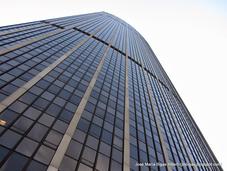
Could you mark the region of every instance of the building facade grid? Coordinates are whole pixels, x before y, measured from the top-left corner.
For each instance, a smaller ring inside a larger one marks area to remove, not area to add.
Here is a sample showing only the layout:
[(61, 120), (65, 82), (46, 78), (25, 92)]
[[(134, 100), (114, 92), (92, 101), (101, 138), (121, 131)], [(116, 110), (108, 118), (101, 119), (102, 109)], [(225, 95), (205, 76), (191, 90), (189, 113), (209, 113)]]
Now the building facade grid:
[[(103, 12), (45, 20), (8, 26), (0, 27), (0, 141), (0, 170), (29, 170), (33, 171), (52, 170), (68, 171), (75, 170), (95, 170), (99, 171), (112, 170), (128, 170), (141, 171), (145, 170), (170, 171), (204, 171), (209, 170), (218, 171), (222, 169), (199, 129), (155, 55), (144, 38), (131, 26), (116, 16)], [(149, 166), (141, 166), (149, 163)]]

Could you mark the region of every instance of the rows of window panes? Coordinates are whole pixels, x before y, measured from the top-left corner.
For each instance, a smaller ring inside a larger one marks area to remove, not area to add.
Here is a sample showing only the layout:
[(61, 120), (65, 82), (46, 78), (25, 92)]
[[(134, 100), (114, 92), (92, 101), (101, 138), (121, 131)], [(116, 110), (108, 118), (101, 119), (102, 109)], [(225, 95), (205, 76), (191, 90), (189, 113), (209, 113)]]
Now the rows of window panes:
[[(194, 133), (193, 133), (189, 130), (191, 129), (187, 122), (183, 116), (182, 109), (179, 108), (179, 105), (181, 105), (176, 103), (178, 102), (175, 101), (174, 100), (173, 105), (175, 108), (176, 112), (176, 116), (178, 120), (178, 122), (183, 130), (183, 135), (188, 138), (186, 138), (187, 144), (192, 154), (192, 156), (193, 158), (196, 163), (205, 163), (206, 161), (205, 159), (204, 161), (204, 156), (201, 154), (203, 154), (198, 147), (197, 141), (198, 141), (195, 137)], [(202, 167), (198, 167), (199, 170), (206, 170), (209, 168)], [(176, 101), (175, 97), (173, 96), (172, 96), (173, 100), (175, 99)]]
[[(159, 136), (157, 130), (157, 126), (154, 120), (154, 116), (152, 110), (152, 104), (150, 103), (150, 99), (148, 95), (146, 84), (144, 78), (141, 67), (140, 67), (133, 62), (131, 60), (129, 63), (129, 88), (130, 122), (130, 151), (131, 165), (131, 169), (136, 170), (146, 170), (151, 169), (151, 167), (137, 167), (135, 166), (137, 162), (142, 162), (142, 163), (146, 162), (155, 163), (159, 162), (163, 163), (164, 161), (163, 154), (160, 143)], [(155, 171), (160, 169), (165, 170), (165, 167), (161, 168), (157, 167), (152, 167)]]
[(103, 27), (110, 22), (110, 20), (106, 18), (104, 18), (102, 19), (94, 20), (93, 22), (85, 23), (79, 26), (75, 26), (78, 28), (82, 30), (91, 34), (97, 33), (96, 32), (97, 28), (101, 28)]
[(107, 39), (109, 38), (110, 41), (113, 33), (114, 32), (115, 32), (113, 29), (115, 25), (115, 23), (113, 22), (111, 22), (109, 23), (105, 26), (97, 33), (96, 32), (95, 36), (102, 40), (106, 42)]
[(106, 57), (105, 62), (98, 77), (94, 87), (83, 112), (72, 140), (71, 141), (60, 167), (60, 170), (64, 170), (68, 167), (68, 163), (72, 163), (70, 165), (72, 170), (76, 169), (81, 170), (86, 169), (90, 170), (95, 169), (102, 170), (106, 170), (110, 169), (115, 170), (122, 170), (123, 162), (123, 141), (124, 133), (123, 135), (124, 123), (124, 93), (125, 67), (125, 59), (122, 55), (111, 49), (110, 49)]
[(0, 79), (1, 85), (1, 100), (13, 93), (15, 91), (24, 84), (30, 80), (39, 73), (59, 58), (70, 49), (84, 39), (87, 36), (82, 36), (82, 34), (76, 31), (68, 30), (68, 31), (40, 41), (27, 46), (8, 53), (2, 56), (0, 65), (1, 69)]
[(14, 170), (15, 168), (19, 169), (26, 168), (29, 170), (34, 170), (34, 168), (41, 170), (45, 170), (47, 166), (50, 162), (56, 150), (79, 103), (104, 53), (105, 45), (94, 40), (90, 40), (78, 49), (46, 76), (21, 97), (6, 109), (0, 116), (1, 119), (5, 120), (7, 124), (3, 127), (1, 127), (1, 140), (0, 138), (1, 149), (4, 155), (1, 155), (1, 168)]
[[(180, 118), (181, 113), (179, 108), (173, 100), (174, 99), (169, 98), (169, 92), (167, 91), (165, 91), (167, 96), (167, 98), (172, 106), (178, 122), (178, 125), (179, 123), (181, 130), (182, 128), (182, 132), (185, 138), (184, 139), (187, 144), (188, 150), (190, 150), (189, 153), (190, 151), (189, 155), (191, 155), (194, 161), (194, 162), (199, 163), (201, 163), (201, 154), (199, 154), (197, 150), (198, 150), (198, 146), (194, 144), (195, 142), (194, 138), (193, 137), (190, 133), (190, 131), (188, 129), (187, 124), (182, 117)], [(201, 168), (199, 167), (198, 169), (200, 170)], [(171, 97), (174, 98), (174, 96)]]
[(0, 33), (3, 34), (3, 33), (16, 31), (22, 29), (31, 28), (36, 25), (40, 25), (40, 22), (38, 21), (35, 22), (25, 23), (13, 25), (6, 26), (0, 27)]
[[(138, 170), (149, 170), (147, 167), (135, 167), (135, 162), (158, 162), (165, 163), (153, 111), (157, 113), (161, 131), (167, 150), (170, 162), (183, 162), (188, 163), (189, 159), (180, 135), (179, 129), (174, 120), (172, 110), (175, 114), (183, 135), (195, 162), (200, 163), (213, 161), (201, 138), (182, 105), (166, 88), (172, 85), (149, 46), (141, 36), (130, 26), (116, 17), (110, 15), (97, 13), (71, 17), (66, 17), (38, 22), (8, 26), (0, 28), (0, 44), (5, 48), (40, 36), (57, 29), (54, 24), (65, 27), (70, 26), (76, 27), (91, 34), (96, 33), (97, 37), (109, 43), (114, 35), (112, 46), (125, 53), (127, 47), (130, 58), (129, 63), (129, 94), (130, 116), (130, 151), (131, 169)], [(10, 163), (17, 165), (17, 169), (24, 168), (32, 170), (45, 170), (62, 138), (69, 123), (104, 53), (106, 45), (96, 40), (90, 39), (21, 97), (0, 114), (0, 119), (6, 120), (6, 125), (0, 127), (1, 138), (0, 143), (0, 164), (3, 168), (15, 166)], [(124, 103), (125, 57), (111, 48), (108, 53), (103, 67), (80, 120), (72, 141), (60, 167), (60, 171), (67, 167), (78, 169), (114, 169), (121, 170), (123, 165)], [(80, 42), (87, 36), (74, 30), (61, 30), (63, 31), (0, 56), (0, 101), (8, 96)], [(142, 65), (152, 74), (157, 77), (148, 76), (152, 89), (151, 97), (149, 96)], [(165, 167), (153, 167), (154, 170), (165, 170)], [(176, 170), (191, 170), (191, 168), (172, 168)], [(158, 84), (157, 78), (164, 86)], [(198, 169), (207, 170), (204, 166)]]
[(56, 24), (64, 27), (67, 26), (80, 23), (83, 22), (89, 22), (91, 20), (97, 19), (103, 16), (99, 14), (86, 14), (84, 15), (75, 16), (65, 17), (55, 19), (51, 19), (47, 20), (46, 21), (52, 24)]
[[(156, 88), (156, 84), (155, 79), (151, 78), (151, 84), (153, 95), (154, 93), (156, 103), (158, 107), (160, 120), (161, 125), (164, 130), (164, 137), (163, 135), (165, 145), (168, 152), (169, 163), (170, 162), (175, 163), (180, 160), (178, 160), (178, 156), (176, 155), (174, 155), (176, 151), (174, 144), (172, 135), (168, 127), (169, 126), (168, 123), (164, 119), (165, 112), (166, 112), (164, 107), (161, 105), (165, 105), (163, 104), (162, 103), (161, 98)], [(175, 170), (178, 168), (174, 167)], [(180, 163), (179, 161), (178, 163)]]
[[(159, 109), (163, 111), (162, 119), (164, 124), (169, 132), (168, 135), (168, 143), (171, 145), (166, 147), (169, 152), (171, 150), (173, 157), (174, 158), (170, 158), (171, 162), (180, 163), (189, 163), (189, 159), (185, 151), (185, 147), (183, 146), (182, 141), (179, 136), (179, 132), (177, 127), (174, 125), (169, 108), (168, 104), (166, 103), (165, 99), (161, 93), (161, 91), (158, 86), (158, 82), (155, 80), (153, 80), (154, 90), (155, 91), (157, 92), (157, 100), (158, 98), (160, 102), (162, 107)], [(192, 168), (182, 167), (178, 167), (175, 169), (180, 170), (187, 170)], [(169, 146), (171, 149), (168, 148)]]
[[(43, 23), (36, 23), (38, 24), (34, 24), (24, 27), (20, 27), (12, 29), (0, 30), (0, 41), (1, 41), (0, 43), (1, 45), (9, 43), (10, 41), (14, 41), (20, 38), (21, 40), (21, 37), (20, 36), (37, 30), (49, 28), (51, 27)], [(12, 38), (16, 36), (17, 36), (19, 37), (15, 37), (17, 38), (13, 40), (9, 38)], [(8, 39), (10, 39), (6, 42), (4, 40)]]
[(30, 40), (32, 38), (36, 38), (40, 36), (51, 32), (57, 29), (57, 28), (49, 26), (46, 26), (46, 28), (35, 31), (32, 31), (32, 32), (21, 35), (17, 35), (20, 33), (15, 34), (13, 37), (10, 37), (6, 39), (1, 41), (2, 42), (1, 45), (2, 48), (6, 48), (11, 46), (14, 45), (21, 43), (24, 41)]

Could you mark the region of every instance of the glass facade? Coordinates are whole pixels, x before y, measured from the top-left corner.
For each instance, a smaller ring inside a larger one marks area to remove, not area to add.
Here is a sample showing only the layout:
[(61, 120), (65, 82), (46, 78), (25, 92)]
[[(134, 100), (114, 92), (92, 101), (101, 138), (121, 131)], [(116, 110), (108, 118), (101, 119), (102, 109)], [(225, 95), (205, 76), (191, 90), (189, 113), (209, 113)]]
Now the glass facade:
[(20, 171), (24, 170), (33, 171), (57, 170), (62, 171), (88, 171), (92, 170), (101, 171), (109, 170), (114, 171), (126, 170), (137, 171), (149, 170), (166, 171), (218, 171), (222, 169), (199, 129), (154, 53), (145, 40), (133, 27), (117, 17), (104, 12), (95, 13), (51, 19), (15, 25), (0, 27), (0, 167), (2, 171)]

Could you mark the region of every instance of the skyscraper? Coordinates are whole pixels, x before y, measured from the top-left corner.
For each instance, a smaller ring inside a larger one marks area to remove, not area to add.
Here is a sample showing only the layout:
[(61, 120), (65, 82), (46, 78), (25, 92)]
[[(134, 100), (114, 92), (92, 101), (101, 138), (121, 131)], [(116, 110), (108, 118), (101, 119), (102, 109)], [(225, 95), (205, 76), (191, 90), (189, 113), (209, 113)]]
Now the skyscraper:
[(73, 170), (86, 171), (94, 170), (101, 171), (111, 170), (112, 171), (127, 170), (191, 171), (222, 170), (217, 160), (196, 124), (158, 60), (146, 41), (135, 29), (122, 20), (108, 13), (96, 13), (52, 19), (8, 26), (0, 27), (0, 101), (0, 170), (14, 171), (19, 170), (40, 171), (44, 170), (53, 171), (69, 171)]

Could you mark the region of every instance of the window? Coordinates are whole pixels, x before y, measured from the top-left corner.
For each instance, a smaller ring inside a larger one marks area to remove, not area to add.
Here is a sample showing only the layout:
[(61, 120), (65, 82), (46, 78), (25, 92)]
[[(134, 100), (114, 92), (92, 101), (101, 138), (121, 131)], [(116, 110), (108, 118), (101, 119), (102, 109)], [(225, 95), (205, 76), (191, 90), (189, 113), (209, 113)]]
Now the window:
[(39, 161), (43, 163), (48, 165), (50, 162), (55, 152), (55, 151), (43, 145), (42, 145), (37, 152), (34, 158)]
[(86, 143), (86, 145), (92, 148), (92, 149), (97, 150), (98, 146), (98, 142), (100, 141), (92, 136), (88, 135)]
[(70, 122), (74, 114), (74, 113), (69, 111), (65, 109), (61, 112), (59, 119), (60, 119), (68, 123)]
[(89, 122), (84, 119), (81, 118), (77, 126), (77, 128), (85, 132), (89, 131), (88, 130), (89, 124)]
[(94, 136), (98, 138), (100, 137), (101, 132), (101, 128), (98, 126), (94, 124), (92, 124), (90, 129), (89, 134)]
[(12, 171), (10, 170), (17, 171), (21, 171), (25, 165), (28, 159), (27, 158), (23, 156), (18, 154), (19, 153), (13, 153), (4, 164), (1, 168), (3, 170), (7, 170)]
[(29, 165), (27, 169), (25, 170), (30, 171), (46, 171), (47, 170), (47, 166), (44, 165), (33, 160)]
[(91, 166), (92, 168), (95, 160), (96, 152), (97, 151), (90, 149), (92, 148), (86, 147), (85, 146), (82, 157), (82, 162), (86, 163), (86, 164)]
[(70, 171), (73, 170), (71, 171), (75, 170), (77, 163), (76, 161), (71, 158), (70, 158), (66, 156), (65, 155), (60, 165), (59, 169), (60, 171), (64, 171), (68, 170)]
[(68, 126), (65, 122), (58, 120), (57, 120), (54, 125), (53, 128), (55, 130), (56, 130), (61, 133), (64, 134)]
[(24, 94), (19, 100), (29, 105), (35, 100), (37, 96), (31, 93), (28, 92)]
[(38, 121), (43, 124), (49, 127), (51, 126), (55, 118), (47, 114), (43, 114)]
[(9, 108), (14, 111), (18, 113), (21, 113), (26, 109), (27, 105), (21, 102), (17, 101), (13, 103)]
[(101, 153), (107, 155), (105, 156), (110, 156), (111, 148), (111, 146), (101, 141), (100, 145), (99, 150)]
[(41, 141), (44, 136), (46, 133), (48, 129), (48, 128), (38, 123), (36, 123), (28, 134), (28, 138), (29, 137), (37, 141)]
[(78, 129), (76, 129), (75, 134), (74, 132), (73, 139), (74, 139), (78, 141), (83, 144), (85, 140), (86, 134), (82, 131), (81, 131)]
[(58, 116), (60, 111), (61, 111), (61, 109), (58, 105), (52, 104), (51, 104), (46, 111), (47, 113), (55, 117), (57, 117)]
[(43, 110), (48, 106), (50, 102), (40, 97), (34, 102), (36, 103), (32, 104), (39, 109), (42, 110)]
[(33, 121), (29, 119), (22, 116), (14, 123), (13, 127), (12, 125), (12, 129), (13, 129), (18, 132), (23, 133), (24, 133), (28, 130), (31, 125), (32, 125)]
[(36, 120), (40, 115), (41, 113), (42, 112), (32, 107), (30, 107), (24, 112), (23, 116), (24, 115), (31, 119)]
[(71, 140), (67, 150), (66, 153), (66, 154), (75, 159), (78, 160), (82, 149), (82, 144), (79, 143), (73, 140)]
[(46, 145), (50, 144), (48, 143), (55, 145), (56, 147), (56, 149), (59, 144), (62, 138), (62, 134), (59, 133), (55, 131), (51, 130), (47, 136), (45, 140), (46, 140), (47, 144)]
[(79, 171), (92, 171), (92, 168), (88, 167), (88, 166), (81, 163), (80, 164), (78, 170)]
[(11, 110), (7, 109), (6, 110), (5, 109), (1, 115), (0, 114), (0, 119), (4, 120), (5, 122), (6, 120), (6, 126), (10, 125), (18, 116), (19, 115)]
[(109, 158), (99, 153), (98, 156), (97, 160), (96, 169), (101, 170), (108, 170), (109, 164)]
[(16, 147), (16, 151), (17, 151), (29, 157), (31, 156), (37, 147), (38, 145), (38, 143), (27, 138), (24, 138), (17, 148)]

